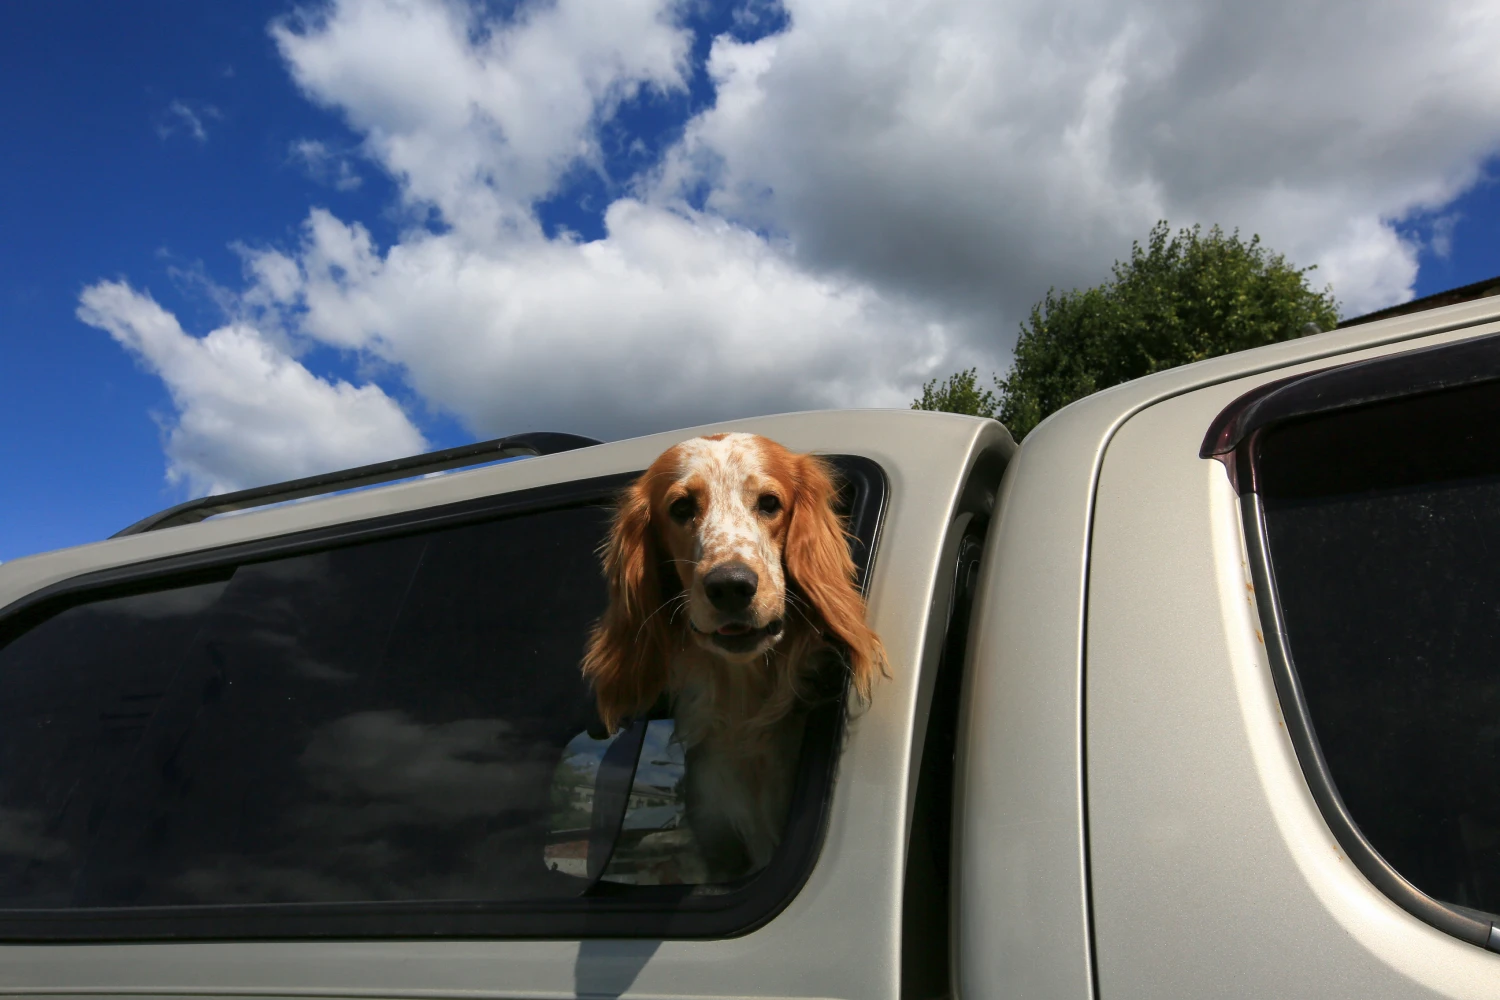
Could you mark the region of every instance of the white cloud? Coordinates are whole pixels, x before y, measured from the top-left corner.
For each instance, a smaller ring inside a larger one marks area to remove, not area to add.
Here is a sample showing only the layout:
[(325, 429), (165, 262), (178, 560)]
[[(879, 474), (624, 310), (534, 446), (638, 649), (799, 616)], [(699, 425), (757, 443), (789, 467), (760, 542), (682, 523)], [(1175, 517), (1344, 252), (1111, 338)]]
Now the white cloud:
[(1462, 218), (1461, 213), (1454, 212), (1438, 216), (1431, 221), (1431, 228), (1430, 247), (1434, 255), (1439, 259), (1446, 260), (1451, 257), (1454, 230)]
[[(247, 282), (230, 309), (238, 323), (208, 336), (245, 343), (245, 375), (226, 359), (181, 408), (215, 412), (285, 365), (287, 394), (321, 401), (365, 392), (394, 421), (400, 410), (377, 388), (324, 383), (291, 359), (291, 345), (316, 341), (395, 370), (427, 405), (453, 413), (477, 436), (548, 427), (609, 437), (754, 412), (831, 405), (903, 405), (929, 376), (968, 366), (1003, 367), (1019, 321), (1048, 288), (1097, 284), (1158, 219), (1240, 228), (1332, 284), (1348, 315), (1409, 298), (1421, 248), (1396, 230), (1400, 220), (1438, 218), (1500, 144), (1500, 9), (1486, 0), (1274, 0), (1250, 6), (1225, 0), (787, 0), (785, 30), (756, 42), (716, 39), (708, 66), (717, 96), (649, 175), (610, 178), (604, 239), (545, 238), (536, 207), (586, 171), (606, 172), (600, 132), (641, 89), (683, 100), (691, 67), (685, 0), (521, 3), (507, 20), (463, 0), (335, 0), (271, 26), (291, 76), (311, 100), (340, 114), (360, 138), (363, 159), (396, 179), (406, 228), (392, 246), (379, 246), (359, 223), (313, 209), (296, 246), (242, 248)], [(337, 186), (344, 155), (307, 139), (293, 153)], [(741, 25), (779, 23), (777, 10), (753, 0), (733, 19)], [(221, 434), (211, 446), (249, 455), (238, 437)], [(356, 460), (331, 448), (321, 459), (330, 467)]]
[(174, 99), (158, 120), (156, 128), (158, 135), (163, 139), (183, 131), (200, 143), (205, 143), (208, 137), (206, 121), (222, 119), (222, 113), (212, 104), (197, 103), (195, 107), (188, 102)]
[(710, 180), (712, 210), (787, 234), (808, 267), (846, 270), (883, 287), (900, 287), (936, 301), (965, 301), (1011, 319), (1050, 285), (1093, 284), (1157, 218), (1253, 230), (1300, 264), (1321, 263), (1351, 313), (1406, 297), (1415, 274), (1415, 250), (1394, 237), (1392, 221), (1456, 197), (1500, 139), (1500, 9), (1484, 0), (1413, 3), (1405, 0), (1182, 4), (1157, 0), (790, 2), (791, 30), (751, 45), (719, 38), (710, 61), (720, 101), (697, 120), (663, 175), (663, 190)]
[(362, 178), (354, 169), (348, 156), (330, 149), (327, 144), (319, 140), (303, 138), (290, 143), (289, 150), (290, 159), (301, 166), (312, 179), (321, 183), (328, 184), (340, 191), (350, 191), (358, 189), (362, 183)]
[(418, 393), (455, 413), (480, 436), (543, 428), (614, 437), (724, 416), (808, 407), (906, 404), (909, 384), (923, 376), (952, 340), (952, 331), (936, 319), (858, 283), (806, 275), (759, 235), (712, 218), (685, 216), (626, 198), (613, 204), (607, 215), (608, 238), (590, 243), (531, 240), (503, 249), (475, 250), (454, 234), (414, 236), (381, 257), (363, 229), (315, 210), (295, 258), (269, 251), (251, 259), (256, 291), (268, 312), (295, 308), (302, 332), (324, 343), (365, 351), (401, 367)]
[(365, 138), (366, 150), (396, 176), (409, 203), (437, 208), (446, 224), (483, 243), (509, 232), (536, 232), (531, 204), (551, 192), (573, 163), (599, 161), (593, 127), (641, 87), (682, 89), (691, 36), (670, 22), (671, 7), (660, 0), (613, 0), (604, 4), (565, 0), (552, 4), (521, 4), (509, 24), (485, 19), (474, 6), (440, 0), (336, 0), (318, 11), (273, 25), (272, 34), (297, 83), (312, 100), (339, 111)]
[(598, 168), (597, 128), (636, 89), (681, 90), (690, 39), (661, 0), (524, 6), (511, 23), (483, 22), (456, 4), (344, 0), (300, 21), (279, 23), (272, 30), (295, 78), (311, 98), (340, 110), (366, 137), (365, 152), (398, 179), (408, 204), (434, 212), (444, 232), (416, 226), (395, 247), (377, 248), (366, 230), (318, 208), (309, 214), (301, 246), (247, 252), (246, 310), (265, 330), (288, 330), (395, 365), (422, 398), (458, 416), (477, 436), (546, 427), (614, 437), (711, 418), (813, 406), (904, 405), (917, 382), (956, 339), (950, 320), (861, 282), (800, 269), (786, 247), (712, 216), (625, 197), (607, 211), (605, 240), (544, 239), (533, 208), (574, 170)]
[(152, 299), (121, 282), (100, 282), (82, 292), (79, 319), (104, 330), (167, 384), (178, 414), (165, 430), (170, 482), (185, 482), (194, 494), (215, 493), (424, 451), (427, 444), (396, 403), (374, 384), (359, 386), (318, 378), (247, 325), (231, 323), (197, 339), (185, 333), (176, 319)]

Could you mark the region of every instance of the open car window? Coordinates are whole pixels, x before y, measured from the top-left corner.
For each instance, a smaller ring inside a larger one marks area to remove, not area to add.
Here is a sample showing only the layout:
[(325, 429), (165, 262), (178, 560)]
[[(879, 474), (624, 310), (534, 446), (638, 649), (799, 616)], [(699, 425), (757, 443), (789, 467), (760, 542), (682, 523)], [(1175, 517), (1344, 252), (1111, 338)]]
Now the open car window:
[[(641, 720), (633, 733), (600, 741), (590, 693), (578, 669), (586, 637), (607, 599), (597, 556), (623, 476), (506, 495), (91, 575), (41, 592), (0, 613), (0, 940), (422, 936), (715, 936), (743, 932), (771, 917), (802, 884), (821, 839), (843, 711), (834, 696), (808, 729), (796, 799), (781, 850), (768, 868), (736, 885), (706, 885), (681, 820), (682, 755), (668, 719)], [(871, 463), (843, 459), (857, 561), (865, 569), (884, 494), (884, 479)]]

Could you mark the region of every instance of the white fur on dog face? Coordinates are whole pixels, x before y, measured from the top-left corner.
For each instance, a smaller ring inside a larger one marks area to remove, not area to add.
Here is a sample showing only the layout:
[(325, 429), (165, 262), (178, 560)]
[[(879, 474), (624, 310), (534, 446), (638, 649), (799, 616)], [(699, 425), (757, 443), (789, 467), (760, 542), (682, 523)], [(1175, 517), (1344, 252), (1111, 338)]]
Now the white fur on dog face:
[[(787, 486), (772, 476), (756, 435), (737, 433), (713, 439), (696, 438), (677, 446), (677, 479), (668, 493), (668, 503), (686, 494), (696, 502), (696, 517), (681, 528), (688, 551), (672, 553), (692, 564), (678, 569), (689, 594), (689, 612), (695, 629), (709, 634), (729, 619), (713, 607), (702, 587), (702, 577), (717, 567), (738, 561), (758, 575), (757, 593), (748, 610), (755, 628), (783, 616), (785, 585), (781, 554), (786, 509), (791, 502)], [(776, 496), (781, 508), (771, 516), (761, 510), (761, 498), (768, 494)]]

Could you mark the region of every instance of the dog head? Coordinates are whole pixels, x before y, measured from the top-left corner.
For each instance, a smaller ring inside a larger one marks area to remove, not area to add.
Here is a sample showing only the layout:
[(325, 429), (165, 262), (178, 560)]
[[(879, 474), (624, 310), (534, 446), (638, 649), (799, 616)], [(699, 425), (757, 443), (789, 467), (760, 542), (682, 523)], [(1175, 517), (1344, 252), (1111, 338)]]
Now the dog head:
[(837, 490), (827, 465), (816, 457), (791, 452), (775, 442), (752, 434), (722, 434), (686, 441), (668, 450), (623, 494), (603, 555), (611, 602), (591, 636), (583, 667), (595, 688), (601, 717), (609, 727), (650, 705), (666, 686), (671, 656), (687, 642), (728, 663), (750, 665), (803, 629), (844, 648), (857, 693), (867, 699), (875, 674), (885, 666), (880, 642), (867, 624), (842, 521), (835, 510)]

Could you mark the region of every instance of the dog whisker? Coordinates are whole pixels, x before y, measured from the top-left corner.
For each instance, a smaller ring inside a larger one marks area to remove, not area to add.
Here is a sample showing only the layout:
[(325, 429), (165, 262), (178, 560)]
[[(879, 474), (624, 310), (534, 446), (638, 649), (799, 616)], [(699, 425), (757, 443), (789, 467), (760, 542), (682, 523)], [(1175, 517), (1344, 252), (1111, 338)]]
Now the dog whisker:
[(807, 614), (802, 608), (794, 604), (790, 607), (807, 625), (817, 631), (817, 625)]
[(663, 602), (653, 611), (643, 619), (636, 633), (636, 641), (639, 641), (641, 635), (649, 621), (664, 608), (680, 599), (686, 600), (686, 595), (674, 595), (674, 596)]
[(784, 596), (788, 604), (805, 608), (811, 607), (805, 599), (794, 593), (791, 589), (787, 589)]

